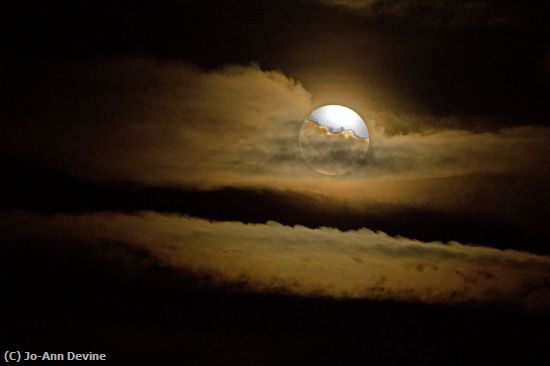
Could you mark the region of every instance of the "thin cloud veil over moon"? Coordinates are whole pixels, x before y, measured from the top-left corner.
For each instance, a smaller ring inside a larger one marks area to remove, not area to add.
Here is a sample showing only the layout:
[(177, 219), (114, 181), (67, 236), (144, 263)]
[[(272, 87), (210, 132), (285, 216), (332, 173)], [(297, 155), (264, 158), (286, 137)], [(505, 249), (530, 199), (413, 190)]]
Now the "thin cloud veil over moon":
[(368, 139), (369, 137), (367, 126), (361, 117), (354, 111), (348, 107), (337, 105), (327, 105), (315, 109), (307, 118), (307, 120), (314, 122), (321, 127), (326, 127), (331, 134), (350, 132), (358, 139)]
[(300, 131), (299, 142), (302, 155), (309, 166), (321, 173), (328, 175), (340, 175), (350, 172), (361, 162), (367, 152), (369, 144), (369, 135), (367, 127), (362, 118), (354, 111), (349, 108), (338, 105), (327, 105), (315, 109), (305, 120)]

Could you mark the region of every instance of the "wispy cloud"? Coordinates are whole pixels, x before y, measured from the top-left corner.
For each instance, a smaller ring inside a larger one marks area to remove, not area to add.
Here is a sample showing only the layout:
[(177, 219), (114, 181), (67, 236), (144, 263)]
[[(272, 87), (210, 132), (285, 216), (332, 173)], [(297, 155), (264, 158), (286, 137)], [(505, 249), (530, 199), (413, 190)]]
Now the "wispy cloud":
[[(360, 207), (387, 203), (441, 210), (471, 210), (501, 216), (534, 217), (527, 212), (537, 203), (549, 199), (540, 187), (547, 184), (550, 168), (548, 161), (550, 128), (528, 126), (489, 131), (458, 130), (456, 121), (443, 121), (444, 128), (432, 129), (434, 116), (427, 123), (419, 116), (396, 115), (391, 112), (379, 113), (377, 120), (365, 115), (371, 136), (369, 150), (363, 163), (352, 172), (340, 177), (323, 176), (309, 167), (300, 153), (298, 138), (303, 121), (313, 108), (309, 92), (298, 82), (279, 71), (266, 71), (257, 66), (233, 66), (207, 71), (188, 64), (159, 62), (140, 58), (119, 58), (107, 60), (50, 66), (43, 73), (43, 78), (28, 85), (23, 80), (13, 92), (14, 106), (26, 105), (26, 113), (12, 110), (0, 136), (3, 157), (30, 161), (44, 167), (96, 182), (131, 182), (159, 186), (182, 186), (194, 189), (215, 189), (220, 187), (263, 188), (322, 195)], [(338, 157), (338, 151), (325, 151), (323, 156)], [(384, 126), (392, 126), (392, 132), (387, 134)]]

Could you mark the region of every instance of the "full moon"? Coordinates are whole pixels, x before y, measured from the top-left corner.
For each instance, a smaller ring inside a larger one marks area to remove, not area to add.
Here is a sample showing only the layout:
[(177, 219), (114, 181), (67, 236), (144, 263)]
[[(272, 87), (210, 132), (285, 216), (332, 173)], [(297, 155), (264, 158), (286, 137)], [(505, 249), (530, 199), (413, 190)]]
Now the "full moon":
[(369, 146), (369, 135), (367, 127), (362, 118), (350, 108), (338, 105), (325, 105), (314, 110), (304, 121), (299, 134), (299, 144), (302, 155), (307, 164), (318, 172), (328, 175), (341, 175), (349, 172), (356, 168), (365, 156)]

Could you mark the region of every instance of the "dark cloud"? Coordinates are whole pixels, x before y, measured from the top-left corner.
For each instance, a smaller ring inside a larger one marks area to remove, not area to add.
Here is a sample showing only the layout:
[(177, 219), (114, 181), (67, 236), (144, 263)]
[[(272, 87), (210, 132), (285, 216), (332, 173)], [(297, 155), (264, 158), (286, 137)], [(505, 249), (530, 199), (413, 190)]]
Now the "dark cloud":
[(522, 6), (508, 2), (490, 0), (454, 1), (404, 0), (393, 1), (381, 0), (320, 0), (327, 4), (342, 6), (360, 11), (363, 15), (374, 18), (379, 18), (389, 21), (399, 22), (420, 27), (430, 28), (457, 29), (483, 27), (500, 27), (524, 21), (517, 13), (534, 15), (534, 11), (541, 6), (540, 2), (532, 2), (528, 5)]

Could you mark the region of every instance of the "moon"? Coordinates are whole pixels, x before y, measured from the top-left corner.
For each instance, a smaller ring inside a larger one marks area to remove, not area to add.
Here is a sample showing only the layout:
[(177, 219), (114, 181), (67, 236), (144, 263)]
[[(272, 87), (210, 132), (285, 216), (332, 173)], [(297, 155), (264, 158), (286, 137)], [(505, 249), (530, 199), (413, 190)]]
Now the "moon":
[(354, 111), (347, 107), (339, 105), (326, 105), (313, 110), (304, 121), (299, 134), (299, 143), (302, 156), (308, 165), (315, 170), (326, 175), (342, 175), (348, 173), (357, 167), (366, 155), (369, 145), (369, 132), (364, 120)]

